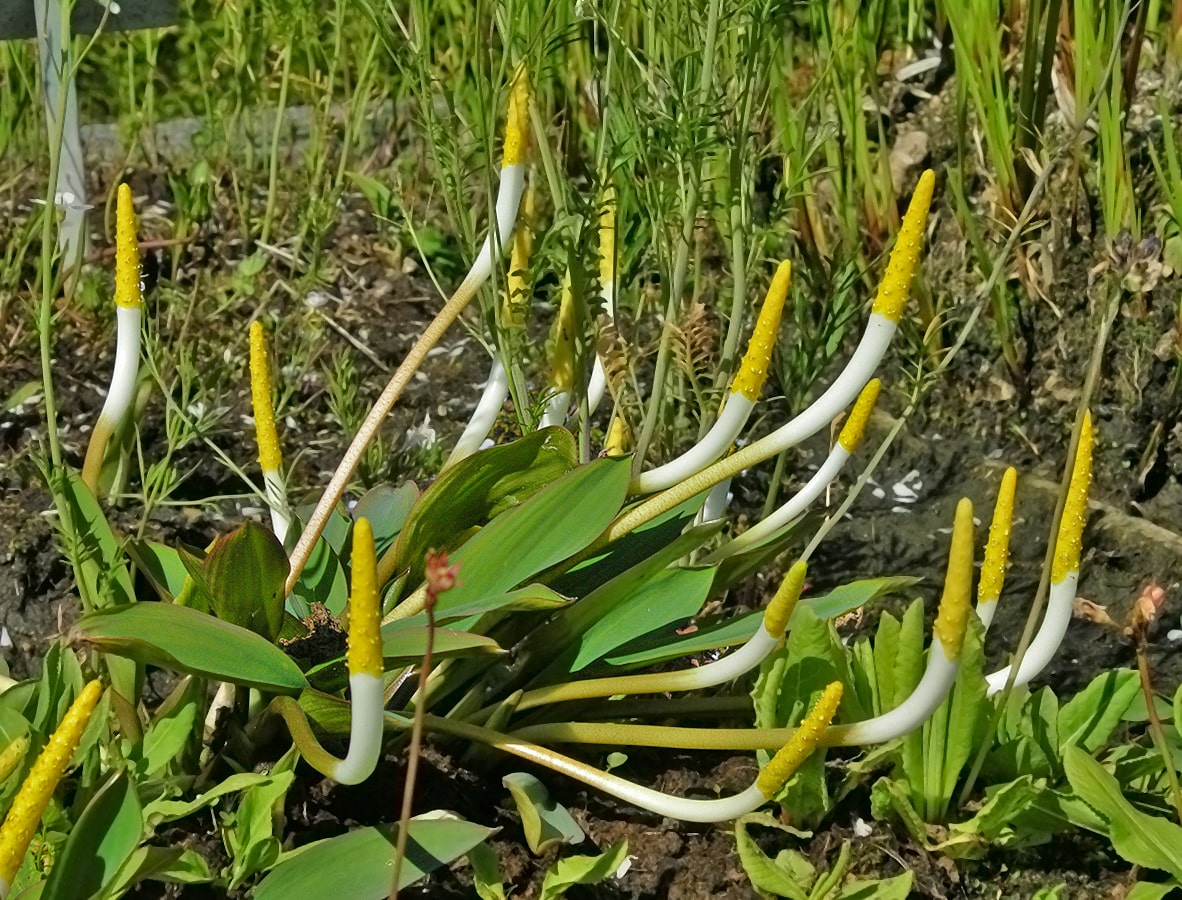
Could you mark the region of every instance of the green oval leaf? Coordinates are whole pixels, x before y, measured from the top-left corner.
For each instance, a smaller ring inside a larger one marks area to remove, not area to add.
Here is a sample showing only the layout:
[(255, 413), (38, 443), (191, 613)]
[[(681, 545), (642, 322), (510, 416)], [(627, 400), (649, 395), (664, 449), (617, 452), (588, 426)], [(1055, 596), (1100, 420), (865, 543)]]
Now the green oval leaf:
[(257, 688), (274, 693), (297, 694), (308, 685), (297, 665), (280, 649), (256, 633), (187, 607), (152, 602), (131, 604), (86, 615), (76, 624), (81, 638), (101, 651), (203, 677)]
[[(396, 851), (396, 827), (360, 828), (340, 836), (312, 843), (284, 855), (254, 893), (255, 900), (323, 900), (326, 896), (353, 900), (383, 900), (390, 894), (393, 878), (392, 861)], [(417, 817), (408, 823), (406, 856), (402, 865), (398, 889), (407, 887), (441, 866), (450, 863), (493, 834), (495, 830), (459, 819)]]
[(42, 895), (42, 900), (73, 900), (80, 897), (90, 897), (108, 885), (116, 876), (122, 866), (141, 841), (143, 830), (142, 810), (135, 787), (126, 771), (121, 771), (109, 779), (91, 800), (70, 832), (64, 847), (56, 859)]
[(523, 830), (530, 850), (536, 855), (542, 855), (552, 848), (567, 844), (577, 844), (584, 840), (585, 834), (566, 808), (552, 799), (543, 783), (531, 774), (518, 772), (505, 775), (501, 782), (510, 792), (521, 818)]
[(454, 550), (471, 529), (491, 520), (499, 513), (519, 505), (577, 465), (578, 457), (573, 436), (563, 428), (552, 427), (539, 430), (509, 444), (476, 453), (444, 472), (424, 494), (405, 520), (393, 550), (397, 563), (392, 570), (412, 569), (409, 583), (414, 584), (421, 580), (424, 555), (428, 549)]

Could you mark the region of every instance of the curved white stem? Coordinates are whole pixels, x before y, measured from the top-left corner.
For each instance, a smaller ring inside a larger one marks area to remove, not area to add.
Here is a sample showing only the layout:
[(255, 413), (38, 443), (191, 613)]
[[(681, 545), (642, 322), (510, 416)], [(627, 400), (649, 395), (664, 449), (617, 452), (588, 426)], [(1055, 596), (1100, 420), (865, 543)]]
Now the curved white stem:
[(444, 471), (461, 460), (476, 452), (491, 430), (502, 408), (509, 389), (509, 381), (507, 372), (499, 357), (493, 362), (479, 402), (469, 422), (443, 467)]
[[(525, 165), (518, 163), (503, 166), (495, 206), (495, 215), (497, 226), (497, 237), (496, 248), (498, 256), (503, 255), (509, 246), (524, 188)], [(459, 294), (467, 290), (476, 291), (492, 273), (494, 246), (494, 236), (490, 231), (468, 273), (455, 293)]]
[(629, 488), (630, 494), (648, 494), (663, 490), (681, 482), (700, 471), (723, 455), (741, 432), (755, 406), (755, 402), (738, 393), (730, 393), (722, 411), (708, 433), (696, 444), (679, 457), (655, 469), (642, 473), (635, 478)]
[(876, 717), (849, 725), (831, 726), (826, 733), (823, 743), (833, 746), (849, 746), (882, 743), (904, 735), (921, 726), (932, 714), (951, 690), (959, 668), (959, 657), (950, 659), (939, 638), (933, 636), (925, 671), (914, 691), (897, 707)]
[(587, 388), (588, 414), (594, 414), (605, 395), (607, 382), (605, 369), (598, 352), (593, 363), (593, 369)]
[(570, 402), (570, 393), (565, 391), (556, 391), (549, 399), (539, 424), (539, 428), (561, 425), (565, 423)]
[(871, 313), (866, 330), (848, 364), (826, 391), (811, 405), (790, 421), (756, 443), (769, 456), (795, 446), (829, 425), (836, 416), (852, 402), (873, 375), (889, 347), (897, 327), (897, 323), (879, 313)]
[(830, 486), (852, 455), (840, 444), (836, 444), (825, 461), (799, 492), (766, 518), (720, 547), (703, 560), (703, 564), (709, 565), (774, 537), (803, 513)]
[(331, 777), (339, 783), (349, 785), (360, 783), (372, 774), (378, 762), (382, 742), (384, 697), (381, 677), (363, 673), (350, 675), (350, 736), (347, 755), (334, 766)]
[(717, 521), (725, 515), (729, 505), (731, 478), (727, 478), (715, 485), (710, 491), (697, 517), (698, 523), (703, 524)]
[[(1025, 685), (1039, 675), (1052, 659), (1062, 642), (1071, 619), (1079, 574), (1077, 570), (1071, 572), (1060, 582), (1053, 584), (1050, 590), (1044, 618), (1037, 633), (1027, 649), (1014, 682), (1015, 686)], [(987, 675), (988, 695), (992, 696), (1004, 689), (1010, 675), (1011, 665)]]

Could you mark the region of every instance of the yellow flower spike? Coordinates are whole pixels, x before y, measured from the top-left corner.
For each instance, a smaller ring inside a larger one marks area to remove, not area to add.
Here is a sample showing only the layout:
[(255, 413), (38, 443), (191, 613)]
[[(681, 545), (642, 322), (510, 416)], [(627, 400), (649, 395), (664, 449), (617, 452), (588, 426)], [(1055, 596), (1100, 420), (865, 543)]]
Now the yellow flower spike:
[(0, 755), (0, 785), (4, 784), (7, 780), (17, 769), (23, 761), (29, 747), (30, 740), (27, 734), (22, 734), (12, 741)]
[(869, 381), (859, 395), (840, 432), (838, 442), (842, 448), (852, 455), (864, 436), (865, 430), (881, 389), (881, 381), (877, 377)]
[(755, 785), (767, 800), (777, 794), (808, 757), (819, 745), (827, 728), (837, 713), (844, 688), (840, 682), (833, 682), (826, 689), (789, 740), (760, 772)]
[(609, 183), (604, 190), (602, 206), (600, 210), (598, 223), (600, 280), (601, 285), (614, 284), (615, 278), (616, 234), (616, 195), (614, 186)]
[(264, 472), (276, 472), (281, 468), (282, 461), (271, 396), (271, 384), (264, 332), (261, 322), (254, 320), (250, 326), (250, 370), (252, 402), (260, 466)]
[(1005, 472), (1002, 478), (985, 549), (978, 589), (978, 606), (995, 602), (1000, 598), (1008, 564), (1017, 476), (1016, 468), (1010, 467)]
[(347, 661), (350, 675), (364, 674), (380, 678), (383, 672), (380, 599), (376, 578), (376, 555), (372, 528), (368, 520), (361, 518), (354, 523), (352, 549), (352, 577), (349, 618)]
[(138, 249), (136, 219), (130, 187), (125, 183), (119, 185), (117, 192), (116, 229), (116, 254), (115, 301), (118, 306), (128, 308), (139, 308), (142, 304), (140, 261)]
[(615, 415), (611, 421), (604, 449), (604, 455), (613, 458), (626, 455), (630, 442), (630, 435), (628, 426), (621, 415)]
[(778, 590), (770, 602), (764, 614), (763, 625), (766, 633), (777, 640), (783, 638), (789, 621), (802, 592), (807, 571), (807, 562), (800, 560), (793, 564), (785, 575)]
[(1057, 537), (1052, 579), (1053, 584), (1062, 582), (1068, 574), (1078, 570), (1081, 556), (1083, 531), (1086, 523), (1088, 497), (1091, 475), (1093, 448), (1093, 430), (1090, 411), (1086, 411), (1081, 429), (1066, 500)]
[(564, 276), (559, 312), (554, 327), (554, 349), (551, 359), (551, 385), (558, 393), (569, 394), (573, 387), (575, 374), (575, 363), (574, 306), (570, 271)]
[(780, 264), (769, 288), (751, 337), (748, 348), (731, 388), (731, 393), (740, 394), (752, 401), (757, 401), (766, 379), (785, 301), (788, 294), (791, 275), (791, 265), (788, 260)]
[(893, 322), (898, 322), (902, 315), (908, 296), (911, 281), (919, 259), (935, 181), (934, 171), (926, 170), (921, 176), (906, 212), (873, 306), (873, 312)]
[(964, 498), (959, 501), (956, 509), (944, 589), (933, 631), (934, 636), (939, 640), (946, 656), (950, 660), (959, 659), (970, 609), (973, 572), (973, 547), (974, 533), (973, 508), (970, 499)]
[(6, 893), (19, 869), (30, 842), (36, 832), (45, 809), (73, 756), (83, 732), (102, 694), (103, 688), (99, 681), (95, 680), (88, 683), (75, 699), (32, 768), (16, 796), (0, 829), (0, 894)]
[(526, 191), (523, 204), (522, 221), (514, 232), (503, 312), (505, 326), (513, 328), (523, 328), (529, 308), (530, 297), (528, 283), (529, 267), (533, 241), (529, 225), (533, 221), (536, 202), (536, 193), (532, 187)]
[(524, 62), (518, 65), (514, 74), (509, 97), (503, 146), (502, 168), (522, 163), (529, 148), (529, 109), (530, 91), (528, 71)]

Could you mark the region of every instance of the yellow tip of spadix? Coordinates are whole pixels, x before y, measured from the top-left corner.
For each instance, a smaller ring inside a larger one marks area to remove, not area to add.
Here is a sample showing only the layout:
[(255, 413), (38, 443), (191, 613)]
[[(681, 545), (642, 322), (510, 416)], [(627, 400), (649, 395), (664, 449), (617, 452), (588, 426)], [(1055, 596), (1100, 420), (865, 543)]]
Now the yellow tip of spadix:
[(261, 322), (255, 319), (250, 326), (250, 371), (252, 403), (260, 466), (264, 472), (278, 472), (282, 462), (271, 396), (271, 385), (265, 337)]
[(361, 518), (355, 522), (353, 530), (351, 584), (347, 660), (350, 675), (369, 675), (380, 678), (383, 670), (381, 628), (381, 609), (376, 574), (376, 558), (374, 538), (371, 526), (367, 519)]
[(1093, 448), (1093, 428), (1089, 410), (1085, 413), (1074, 461), (1067, 496), (1057, 537), (1052, 577), (1053, 583), (1059, 583), (1071, 573), (1078, 570), (1081, 556), (1083, 531), (1086, 523), (1088, 497), (1091, 475)]
[(1002, 479), (986, 544), (978, 589), (978, 604), (985, 604), (997, 601), (1002, 591), (1008, 562), (1016, 488), (1017, 472), (1011, 467), (1005, 471)]
[(626, 455), (630, 444), (630, 432), (627, 424), (621, 415), (616, 414), (611, 421), (604, 449), (604, 456), (616, 458)]
[(116, 252), (115, 303), (119, 306), (129, 308), (139, 308), (142, 303), (140, 263), (137, 234), (136, 219), (130, 187), (125, 183), (119, 185), (117, 192), (116, 225)]
[(753, 402), (757, 400), (766, 380), (784, 305), (788, 294), (791, 276), (791, 265), (789, 261), (783, 261), (778, 268), (769, 288), (755, 325), (746, 353), (731, 388), (731, 393), (740, 394)]
[(776, 795), (820, 743), (825, 731), (837, 713), (843, 691), (841, 682), (834, 682), (829, 685), (789, 740), (775, 755), (761, 771), (756, 782), (757, 787), (764, 797), (770, 799)]
[(906, 212), (873, 306), (873, 311), (893, 322), (899, 322), (907, 300), (911, 282), (918, 263), (935, 182), (935, 176), (933, 170), (927, 170), (921, 176)]
[(856, 449), (863, 437), (870, 417), (881, 389), (881, 380), (873, 377), (863, 388), (856, 401), (839, 434), (838, 442), (843, 449), (852, 454)]
[(970, 611), (973, 570), (973, 550), (974, 532), (973, 509), (971, 501), (966, 498), (959, 500), (955, 514), (948, 565), (943, 593), (933, 630), (934, 635), (938, 638), (948, 659), (955, 660), (959, 658)]
[(529, 146), (529, 116), (528, 112), (530, 92), (528, 71), (524, 62), (518, 65), (514, 74), (509, 96), (504, 139), (502, 162), (503, 167), (519, 164), (523, 162)]
[(0, 884), (10, 886), (18, 870), (47, 805), (72, 758), (87, 724), (102, 695), (103, 688), (99, 681), (95, 680), (88, 683), (75, 699), (33, 766), (17, 794), (0, 829)]
[(763, 627), (770, 636), (778, 640), (783, 638), (789, 621), (802, 592), (807, 571), (807, 564), (803, 559), (793, 564), (785, 575), (778, 590), (770, 602), (764, 614)]
[(605, 285), (614, 284), (615, 276), (616, 230), (616, 196), (614, 186), (609, 183), (604, 190), (602, 205), (600, 209), (598, 222), (599, 246), (600, 284)]
[(570, 271), (564, 277), (559, 311), (554, 325), (553, 340), (553, 350), (551, 358), (551, 385), (557, 392), (570, 392), (573, 388), (575, 376), (575, 312)]

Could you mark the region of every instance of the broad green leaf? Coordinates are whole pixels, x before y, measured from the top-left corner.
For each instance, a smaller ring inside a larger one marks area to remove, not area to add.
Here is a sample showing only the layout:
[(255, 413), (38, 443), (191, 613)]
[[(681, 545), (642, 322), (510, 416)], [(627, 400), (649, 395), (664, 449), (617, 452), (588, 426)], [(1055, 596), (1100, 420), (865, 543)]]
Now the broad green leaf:
[(217, 539), (202, 563), (203, 586), (209, 595), (213, 612), (219, 619), (252, 631), (272, 642), (276, 641), (282, 625), (284, 606), (284, 584), (290, 569), (287, 556), (281, 544), (270, 531), (252, 520), (248, 520), (232, 532)]
[(585, 834), (566, 808), (554, 801), (541, 781), (531, 774), (518, 772), (503, 776), (502, 783), (509, 790), (521, 818), (522, 826), (528, 846), (535, 855), (542, 855), (552, 848), (567, 844), (578, 844), (584, 840)]
[(309, 614), (313, 604), (321, 604), (334, 616), (341, 615), (348, 598), (348, 582), (339, 557), (327, 540), (322, 537), (316, 543), (305, 567), (287, 599), (285, 607), (291, 614), (302, 618)]
[(1167, 871), (1174, 878), (1182, 882), (1182, 827), (1164, 818), (1152, 816), (1137, 810), (1124, 796), (1115, 778), (1081, 748), (1070, 745), (1064, 749), (1064, 766), (1069, 781), (1076, 794), (1108, 821), (1108, 835), (1117, 853), (1126, 861), (1135, 865)]
[(579, 638), (577, 654), (570, 666), (570, 672), (577, 672), (614, 650), (633, 640), (655, 633), (669, 637), (675, 637), (673, 626), (683, 622), (697, 613), (706, 600), (713, 581), (713, 569), (683, 569), (673, 568), (658, 573), (634, 594), (617, 605), (611, 614), (593, 625)]
[(605, 658), (613, 666), (626, 667), (648, 666), (674, 659), (678, 659), (721, 648), (735, 647), (747, 642), (762, 625), (763, 612), (755, 612), (725, 621), (699, 627), (690, 633), (683, 635), (656, 634), (649, 637), (636, 640)]
[(413, 507), (420, 497), (420, 492), (414, 482), (407, 481), (397, 487), (387, 484), (377, 485), (360, 498), (350, 514), (354, 521), (363, 518), (368, 520), (373, 531), (376, 551), (379, 557), (390, 547), (402, 529)]
[(62, 476), (60, 484), (61, 491), (69, 506), (73, 535), (80, 545), (66, 550), (77, 563), (77, 571), (86, 598), (96, 609), (133, 602), (135, 598), (134, 587), (124, 557), (122, 543), (115, 535), (92, 492), (82, 481), (78, 473), (66, 467), (57, 470)]
[(853, 881), (843, 886), (838, 895), (838, 900), (906, 900), (911, 897), (914, 875), (913, 871), (907, 871), (899, 875), (886, 879), (863, 881)]
[(499, 861), (495, 852), (487, 843), (483, 842), (468, 850), (467, 858), (472, 871), (473, 885), (479, 900), (507, 900), (500, 870)]
[(544, 876), (538, 900), (556, 900), (564, 895), (569, 888), (578, 885), (591, 885), (598, 884), (615, 875), (627, 857), (628, 845), (626, 840), (612, 845), (609, 849), (596, 856), (573, 856), (558, 860)]
[(205, 858), (195, 851), (176, 847), (166, 847), (140, 846), (131, 854), (119, 873), (118, 877), (101, 896), (105, 899), (123, 897), (129, 889), (142, 881), (153, 880), (171, 884), (204, 884), (213, 880), (213, 875)]
[(988, 725), (988, 717), (991, 709), (986, 697), (987, 685), (984, 675), (983, 630), (980, 620), (971, 615), (965, 635), (959, 669), (950, 692), (923, 727), (923, 739), (926, 745), (927, 771), (926, 817), (930, 821), (942, 820), (946, 815), (962, 770), (977, 751)]
[(166, 822), (174, 821), (187, 817), (200, 810), (216, 805), (222, 798), (269, 780), (271, 776), (263, 773), (241, 772), (228, 777), (218, 784), (189, 800), (179, 800), (159, 798), (148, 803), (144, 808), (144, 820), (148, 827), (153, 829)]
[[(133, 584), (120, 540), (115, 536), (95, 496), (82, 481), (79, 474), (67, 466), (60, 466), (47, 479), (60, 503), (65, 502), (64, 512), (70, 523), (60, 522), (67, 556), (71, 560), (85, 605), (94, 610), (135, 602), (136, 598)], [(115, 691), (132, 703), (138, 702), (141, 682), (136, 665), (130, 661), (115, 658), (105, 661)]]
[(836, 618), (862, 606), (872, 600), (901, 592), (922, 582), (921, 578), (910, 576), (890, 576), (855, 581), (835, 588), (825, 595), (802, 599), (797, 609), (808, 607), (820, 618), (826, 619)]
[(54, 641), (42, 661), (42, 670), (34, 697), (35, 707), (23, 711), (35, 729), (45, 736), (51, 734), (65, 715), (70, 705), (84, 686), (85, 682), (77, 657), (59, 641)]
[(137, 776), (142, 779), (157, 775), (184, 750), (199, 732), (196, 728), (199, 712), (196, 684), (190, 680), (189, 688), (177, 703), (156, 718), (145, 733), (140, 746), (132, 755)]
[(229, 888), (232, 892), (247, 879), (268, 869), (278, 860), (281, 850), (279, 839), (275, 832), (274, 808), (282, 802), (294, 779), (294, 772), (289, 768), (282, 771), (272, 772), (267, 780), (258, 782), (242, 791), (239, 801), (233, 812), (223, 817), (221, 833), (231, 857), (231, 879)]
[[(901, 620), (893, 666), (893, 675), (895, 686), (895, 697), (891, 707), (896, 706), (912, 693), (920, 681), (925, 664), (924, 640), (923, 603), (917, 600), (909, 606)], [(902, 738), (900, 746), (900, 758), (903, 775), (912, 791), (912, 798), (917, 805), (921, 805), (926, 791), (927, 772), (922, 729), (917, 729)]]
[(1125, 900), (1162, 900), (1180, 887), (1177, 882), (1162, 884), (1147, 882), (1138, 882), (1131, 887), (1125, 896)]
[(474, 527), (483, 525), (500, 513), (521, 505), (540, 490), (577, 466), (578, 458), (574, 437), (562, 427), (552, 427), (539, 430), (509, 444), (477, 452), (444, 472), (419, 499), (405, 520), (392, 550), (396, 563), (394, 571), (411, 569), (410, 585), (422, 580), (424, 556), (427, 550), (454, 551)]
[(1110, 670), (1093, 679), (1086, 688), (1061, 707), (1058, 716), (1059, 750), (1063, 751), (1068, 746), (1077, 746), (1091, 754), (1107, 743), (1131, 703), (1141, 692), (1139, 674), (1132, 670)]
[[(384, 659), (405, 662), (418, 661), (424, 654), (429, 631), (426, 627), (404, 626), (402, 622), (392, 622), (382, 628), (383, 648)], [(436, 627), (433, 639), (433, 655), (440, 659), (469, 653), (498, 654), (506, 652), (490, 637)]]
[[(525, 502), (499, 515), (470, 539), (451, 556), (451, 562), (459, 567), (459, 584), (440, 596), (437, 606), (441, 612), (467, 605), (486, 597), (502, 594), (550, 566), (568, 558), (589, 544), (602, 533), (614, 518), (625, 498), (630, 475), (626, 460), (603, 458), (569, 472), (530, 496)], [(474, 454), (469, 460), (478, 459), (481, 454)]]
[(1182, 734), (1182, 685), (1179, 685), (1174, 696), (1173, 704), (1175, 729)]
[[(533, 584), (522, 588), (496, 595), (481, 598), (470, 604), (441, 611), (436, 611), (434, 618), (436, 625), (473, 618), (492, 612), (546, 611), (560, 608), (569, 604), (569, 600), (544, 585)], [(397, 621), (411, 625), (426, 625), (427, 617), (424, 612)], [(464, 629), (470, 627), (468, 623), (463, 624)]]
[[(560, 592), (574, 596), (586, 596), (612, 580), (658, 556), (666, 558), (671, 562), (697, 549), (722, 529), (722, 521), (686, 529), (693, 521), (708, 495), (707, 491), (699, 494), (612, 543), (605, 549), (580, 563), (556, 579), (553, 586)], [(669, 558), (667, 551), (676, 540), (679, 553)]]
[(1050, 840), (1055, 833), (1066, 830), (1070, 825), (1065, 818), (1054, 813), (1054, 803), (1046, 802), (1050, 794), (1045, 782), (1026, 775), (1003, 785), (989, 788), (985, 801), (971, 819), (951, 825), (951, 831), (957, 834), (978, 836), (981, 840), (980, 851), (984, 852), (991, 846), (1016, 848), (1040, 844)]
[[(327, 896), (350, 900), (384, 900), (391, 890), (393, 869), (391, 864), (396, 848), (395, 827), (361, 828), (340, 836), (312, 843), (284, 855), (255, 891), (253, 900), (324, 900)], [(408, 825), (406, 856), (402, 865), (399, 889), (409, 886), (434, 870), (462, 856), (493, 834), (495, 830), (458, 819), (415, 817)]]
[(604, 583), (554, 616), (550, 622), (533, 631), (518, 649), (518, 661), (540, 660), (554, 671), (562, 668), (559, 655), (571, 648), (586, 631), (600, 622), (610, 619), (619, 605), (640, 591), (661, 571), (693, 550), (700, 542), (696, 527), (688, 533), (675, 538), (642, 561)]
[(90, 801), (69, 834), (64, 847), (57, 856), (42, 895), (43, 900), (74, 900), (91, 896), (111, 882), (143, 838), (142, 811), (135, 787), (126, 771), (120, 771), (109, 778)]
[(749, 825), (756, 824), (776, 828), (781, 827), (779, 820), (766, 813), (754, 813), (739, 818), (735, 824), (736, 849), (742, 866), (754, 886), (759, 890), (792, 900), (808, 900), (810, 887), (816, 876), (815, 869), (802, 857), (797, 854), (787, 854), (773, 860), (766, 855), (749, 833)]
[(188, 576), (187, 570), (177, 550), (168, 546), (150, 541), (129, 540), (125, 548), (128, 555), (148, 581), (161, 599), (172, 602), (179, 595)]
[(273, 644), (253, 632), (189, 608), (159, 602), (139, 603), (92, 613), (82, 617), (76, 625), (81, 638), (101, 652), (118, 654), (141, 662), (220, 681), (227, 681), (273, 693), (296, 694), (308, 685), (306, 679), (294, 661)]

